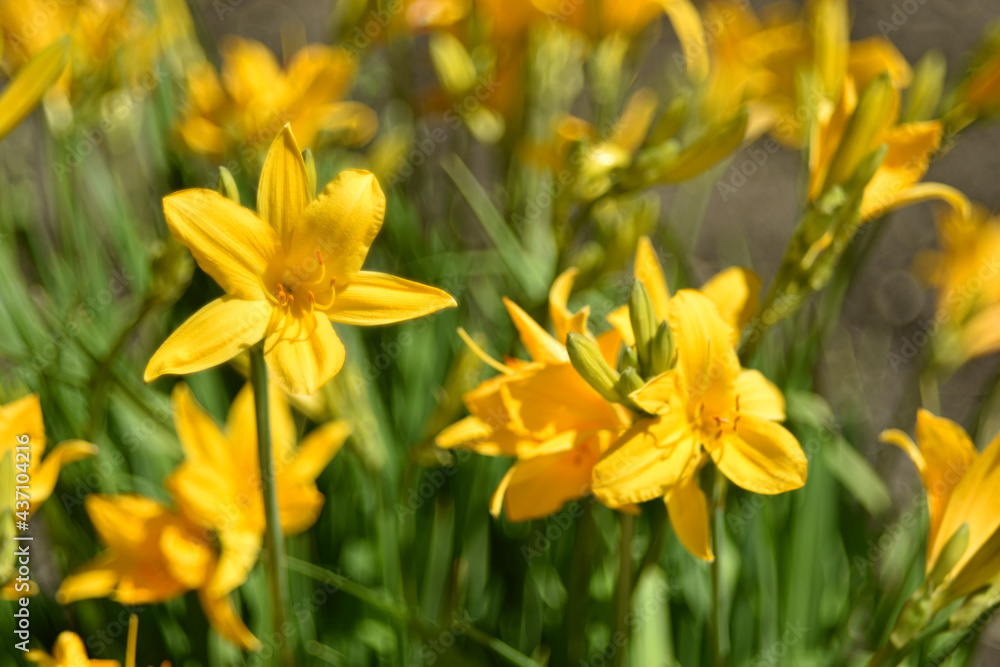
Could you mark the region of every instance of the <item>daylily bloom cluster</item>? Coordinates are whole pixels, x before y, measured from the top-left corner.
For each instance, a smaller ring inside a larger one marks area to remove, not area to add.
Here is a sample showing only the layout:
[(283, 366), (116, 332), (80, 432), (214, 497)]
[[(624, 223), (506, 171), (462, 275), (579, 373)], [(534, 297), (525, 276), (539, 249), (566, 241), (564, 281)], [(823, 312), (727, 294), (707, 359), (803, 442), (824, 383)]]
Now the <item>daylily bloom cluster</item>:
[[(484, 455), (517, 458), (494, 493), (490, 512), (497, 517), (505, 504), (507, 517), (514, 522), (544, 517), (558, 511), (566, 502), (585, 496), (589, 491), (592, 467), (630, 420), (627, 408), (607, 402), (572, 366), (566, 347), (567, 337), (572, 333), (592, 338), (587, 326), (589, 307), (573, 313), (566, 307), (576, 273), (572, 268), (556, 278), (549, 293), (549, 311), (556, 335), (551, 335), (516, 304), (505, 298), (505, 305), (532, 360), (508, 359), (502, 362), (490, 358), (466, 335), (466, 342), (486, 363), (501, 373), (462, 397), (472, 415), (440, 432), (435, 443), (444, 448), (463, 447)], [(594, 343), (609, 362), (615, 362), (621, 339), (613, 329), (596, 338)]]
[[(14, 517), (25, 511), (29, 517), (53, 493), (60, 470), (71, 463), (98, 455), (96, 445), (80, 440), (70, 440), (60, 443), (45, 456), (47, 442), (39, 396), (33, 393), (0, 407), (0, 508), (0, 519), (5, 540), (11, 539), (7, 532), (14, 529)], [(25, 589), (26, 582), (19, 583), (14, 579), (16, 568), (11, 551), (10, 561), (0, 562), (0, 597), (11, 599), (22, 597), (31, 589), (30, 583)], [(20, 500), (14, 489), (15, 474), (23, 471), (29, 479), (28, 500)], [(17, 454), (17, 446), (26, 446), (29, 451)]]
[[(183, 383), (175, 388), (172, 399), (175, 422), (185, 459), (163, 483), (176, 502), (176, 510), (152, 498), (129, 494), (111, 496), (93, 495), (86, 499), (86, 509), (106, 550), (63, 581), (57, 596), (63, 604), (86, 598), (109, 597), (125, 604), (146, 604), (164, 602), (196, 589), (207, 618), (218, 633), (245, 649), (258, 649), (261, 643), (248, 631), (229, 600), (229, 594), (245, 582), (258, 559), (265, 527), (252, 388), (248, 383), (233, 401), (224, 431), (197, 403)], [(311, 431), (296, 448), (296, 426), (282, 392), (273, 385), (268, 396), (276, 463), (276, 483), (282, 527), (287, 534), (300, 533), (314, 524), (325, 500), (314, 483), (349, 435), (350, 429), (344, 422), (331, 422)]]
[(280, 65), (274, 55), (264, 44), (248, 39), (229, 37), (222, 45), (223, 64), (221, 74), (208, 62), (199, 63), (187, 72), (187, 107), (179, 126), (180, 136), (191, 150), (214, 158), (235, 157), (253, 164), (264, 146), (280, 133), (283, 126), (289, 124), (303, 147), (315, 147), (321, 133), (327, 133), (346, 145), (363, 145), (371, 139), (377, 128), (377, 117), (372, 109), (360, 103), (345, 100), (356, 68), (354, 58), (346, 50), (319, 44), (307, 45), (290, 55), (285, 66)]
[(507, 306), (533, 362), (487, 360), (502, 373), (464, 397), (472, 415), (443, 431), (436, 440), (441, 447), (466, 447), (483, 454), (517, 457), (494, 497), (492, 512), (497, 514), (505, 493), (508, 518), (515, 521), (551, 515), (565, 502), (592, 491), (598, 500), (611, 507), (633, 511), (632, 505), (662, 496), (679, 539), (692, 554), (711, 561), (708, 504), (699, 484), (699, 471), (709, 461), (737, 485), (760, 494), (776, 494), (803, 486), (808, 461), (794, 436), (777, 423), (784, 419), (784, 400), (779, 390), (757, 371), (742, 369), (736, 354), (737, 332), (754, 311), (759, 283), (753, 275), (740, 269), (729, 269), (707, 283), (701, 292), (685, 289), (671, 296), (651, 243), (643, 238), (636, 256), (636, 283), (627, 306), (608, 315), (613, 329), (594, 340), (586, 328), (587, 308), (574, 314), (565, 308), (574, 272), (566, 272), (554, 283), (550, 297), (550, 316), (557, 334), (554, 338), (509, 301)]
[(344, 348), (330, 321), (359, 325), (388, 324), (416, 318), (456, 304), (444, 291), (383, 273), (360, 270), (385, 215), (385, 197), (373, 174), (355, 169), (342, 172), (317, 196), (291, 127), (286, 125), (273, 143), (263, 167), (258, 191), (256, 214), (214, 191), (202, 189), (183, 190), (163, 199), (167, 223), (176, 238), (191, 249), (197, 263), (228, 293), (198, 311), (168, 338), (150, 360), (145, 373), (147, 383), (164, 374), (188, 374), (224, 363), (263, 340), (265, 357), (276, 382), (290, 394), (312, 394), (341, 369), (345, 359)]

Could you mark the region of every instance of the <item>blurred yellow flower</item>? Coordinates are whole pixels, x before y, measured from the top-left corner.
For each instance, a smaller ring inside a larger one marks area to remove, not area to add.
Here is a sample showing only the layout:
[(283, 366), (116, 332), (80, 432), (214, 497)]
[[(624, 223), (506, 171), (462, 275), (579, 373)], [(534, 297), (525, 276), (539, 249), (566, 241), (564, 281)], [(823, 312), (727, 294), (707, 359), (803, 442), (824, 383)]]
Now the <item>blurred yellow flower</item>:
[(960, 425), (922, 409), (918, 412), (916, 426), (916, 444), (903, 432), (895, 429), (883, 431), (881, 440), (903, 448), (917, 468), (927, 495), (929, 517), (926, 572), (933, 580), (934, 609), (938, 609), (987, 585), (1000, 573), (1000, 513), (995, 511), (1000, 501), (1000, 437), (995, 438), (980, 454)]
[(68, 59), (69, 41), (64, 39), (54, 43), (30, 59), (12, 78), (10, 82), (0, 93), (0, 140), (4, 137), (34, 109), (51, 86), (58, 80), (65, 68)]
[(59, 604), (68, 604), (81, 599), (108, 597), (125, 605), (142, 605), (164, 602), (178, 597), (191, 590), (197, 590), (201, 605), (212, 627), (222, 636), (244, 649), (259, 650), (261, 644), (245, 626), (226, 595), (213, 596), (207, 587), (217, 571), (217, 557), (205, 531), (185, 517), (153, 499), (133, 494), (89, 495), (84, 504), (101, 543), (107, 547), (92, 560), (64, 579), (57, 593)]
[[(645, 412), (604, 455), (594, 468), (593, 491), (600, 501), (615, 508), (664, 496), (672, 525), (681, 542), (694, 556), (712, 561), (707, 500), (698, 483), (698, 472), (710, 458), (724, 475), (744, 489), (763, 494), (775, 494), (799, 488), (805, 483), (808, 462), (796, 438), (777, 423), (785, 418), (784, 397), (759, 371), (742, 369), (735, 351), (740, 327), (754, 312), (759, 283), (754, 275), (739, 269), (727, 270), (705, 285), (702, 292), (681, 289), (671, 298), (661, 268), (648, 239), (641, 240), (636, 259), (635, 276), (648, 290), (656, 322), (667, 322), (677, 352), (669, 370), (653, 377), (628, 395), (630, 400)], [(608, 319), (620, 332), (627, 345), (636, 343), (627, 307), (610, 314)]]
[(59, 634), (50, 654), (42, 650), (36, 649), (31, 650), (24, 656), (27, 660), (43, 667), (120, 667), (120, 663), (116, 660), (89, 659), (82, 639), (74, 633), (66, 631)]
[(166, 373), (185, 374), (216, 366), (263, 340), (265, 357), (276, 382), (290, 394), (312, 394), (342, 368), (346, 353), (330, 322), (363, 325), (389, 324), (419, 317), (456, 304), (453, 298), (441, 290), (386, 274), (360, 270), (369, 248), (382, 224), (386, 200), (374, 175), (360, 170), (342, 171), (315, 199), (302, 155), (288, 125), (274, 141), (264, 164), (257, 196), (257, 214), (211, 190), (195, 189), (181, 191), (163, 199), (167, 224), (176, 238), (189, 247), (198, 263), (228, 293), (195, 313), (164, 342), (145, 369), (147, 383)]
[(970, 206), (967, 216), (956, 210), (949, 210), (939, 217), (937, 226), (940, 251), (926, 254), (917, 259), (917, 268), (927, 281), (937, 289), (937, 305), (935, 322), (940, 328), (935, 335), (935, 359), (945, 367), (954, 368), (971, 359), (1000, 350), (1000, 220), (981, 205)]
[[(475, 352), (502, 374), (488, 380), (463, 397), (471, 415), (444, 430), (435, 439), (442, 448), (465, 448), (484, 455), (517, 458), (494, 493), (490, 512), (497, 517), (503, 505), (510, 521), (523, 521), (547, 516), (558, 511), (565, 503), (589, 494), (592, 467), (613, 439), (630, 421), (626, 408), (608, 402), (579, 375), (569, 360), (565, 345), (570, 332), (587, 336), (588, 307), (572, 314), (566, 306), (576, 272), (573, 268), (556, 278), (549, 295), (549, 313), (556, 333), (554, 337), (508, 298), (504, 302), (531, 360), (508, 359), (505, 364), (490, 358), (469, 339), (465, 340)], [(614, 330), (601, 335), (596, 342), (609, 363), (615, 363), (620, 340)]]
[[(245, 582), (258, 557), (265, 529), (265, 525), (252, 386), (248, 383), (238, 394), (229, 411), (225, 433), (196, 402), (188, 388), (182, 383), (175, 388), (172, 398), (175, 422), (185, 459), (163, 484), (176, 500), (182, 514), (203, 528), (218, 534), (222, 549), (220, 561), (206, 584), (207, 595), (214, 598), (224, 596)], [(350, 431), (346, 423), (339, 421), (328, 423), (314, 430), (296, 447), (297, 433), (291, 412), (280, 390), (272, 385), (270, 392), (270, 421), (276, 466), (276, 483), (279, 509), (284, 535), (295, 535), (309, 528), (318, 518), (324, 499), (314, 483), (340, 448)]]
[(180, 135), (191, 150), (217, 159), (234, 154), (247, 161), (253, 161), (265, 144), (280, 134), (284, 125), (289, 124), (303, 147), (313, 147), (321, 131), (335, 134), (342, 143), (360, 146), (371, 139), (377, 128), (377, 117), (372, 109), (362, 104), (344, 100), (355, 72), (355, 61), (346, 50), (315, 44), (306, 46), (295, 53), (284, 68), (267, 47), (253, 40), (231, 37), (221, 45), (223, 61), (221, 77), (209, 63), (202, 63), (189, 70), (187, 84), (187, 107), (179, 127)]

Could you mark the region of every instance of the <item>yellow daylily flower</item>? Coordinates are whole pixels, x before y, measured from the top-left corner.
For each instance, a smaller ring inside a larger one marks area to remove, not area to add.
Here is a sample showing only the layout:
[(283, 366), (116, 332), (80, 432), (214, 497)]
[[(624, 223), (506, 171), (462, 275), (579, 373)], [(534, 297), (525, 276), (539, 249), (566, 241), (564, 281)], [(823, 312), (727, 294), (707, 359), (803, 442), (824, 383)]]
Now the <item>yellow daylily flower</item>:
[(713, 301), (695, 290), (679, 290), (666, 305), (666, 316), (677, 350), (676, 367), (653, 378), (629, 397), (650, 416), (639, 418), (605, 454), (594, 468), (594, 494), (604, 503), (615, 508), (664, 496), (673, 527), (684, 546), (695, 556), (710, 561), (713, 557), (709, 540), (707, 501), (697, 483), (697, 472), (710, 458), (722, 473), (740, 487), (760, 494), (776, 494), (800, 488), (806, 480), (807, 460), (796, 438), (776, 422), (785, 420), (784, 400), (780, 391), (757, 371), (741, 369), (734, 347), (736, 331), (724, 321)]
[[(740, 267), (732, 267), (717, 273), (698, 290), (715, 304), (725, 323), (735, 332), (734, 345), (738, 342), (738, 335), (744, 326), (757, 311), (761, 284), (760, 278), (751, 270)], [(670, 299), (670, 291), (655, 249), (648, 237), (642, 236), (637, 245), (634, 271), (636, 279), (643, 283), (651, 297), (657, 319), (662, 321), (667, 319)], [(628, 305), (624, 305), (608, 314), (607, 321), (619, 332), (625, 345), (635, 345)]]
[[(199, 406), (186, 386), (179, 383), (172, 397), (175, 424), (186, 459), (167, 478), (164, 485), (177, 502), (182, 514), (204, 529), (217, 532), (222, 546), (221, 557), (213, 575), (206, 582), (207, 595), (220, 598), (245, 582), (258, 557), (265, 531), (265, 525), (252, 386), (248, 383), (239, 393), (230, 408), (225, 431)], [(339, 450), (350, 432), (349, 426), (343, 421), (330, 422), (310, 432), (296, 449), (297, 432), (290, 409), (281, 391), (273, 384), (270, 389), (270, 419), (275, 457), (275, 479), (282, 529), (286, 535), (298, 534), (312, 526), (318, 517), (324, 501), (314, 482)]]
[[(565, 503), (589, 494), (591, 469), (611, 441), (629, 423), (628, 410), (607, 402), (579, 375), (570, 362), (565, 346), (568, 333), (587, 334), (588, 307), (573, 314), (566, 305), (577, 270), (570, 269), (558, 277), (550, 290), (549, 308), (556, 335), (551, 335), (512, 301), (504, 299), (506, 307), (532, 360), (508, 359), (505, 364), (490, 358), (468, 338), (471, 348), (502, 374), (486, 381), (463, 397), (471, 415), (444, 430), (435, 439), (441, 448), (465, 448), (484, 455), (517, 458), (494, 493), (490, 512), (497, 517), (504, 506), (509, 521), (523, 521), (547, 516), (558, 511)], [(619, 345), (618, 335), (612, 330), (596, 340), (606, 359), (614, 363)]]
[(192, 590), (197, 590), (201, 606), (212, 627), (222, 636), (244, 649), (259, 650), (261, 644), (245, 626), (226, 595), (213, 595), (207, 587), (217, 571), (217, 556), (204, 530), (181, 514), (153, 499), (134, 494), (90, 495), (85, 501), (85, 507), (100, 541), (107, 549), (64, 579), (56, 595), (61, 605), (84, 599), (107, 597), (128, 606), (159, 603), (174, 599)]
[(218, 158), (235, 153), (245, 159), (255, 157), (259, 149), (280, 132), (283, 125), (290, 124), (303, 147), (313, 147), (320, 132), (334, 133), (347, 145), (363, 145), (373, 137), (377, 127), (377, 117), (373, 110), (363, 104), (344, 100), (355, 71), (355, 61), (346, 50), (318, 44), (309, 45), (297, 51), (283, 68), (268, 47), (253, 40), (231, 37), (222, 44), (223, 65), (221, 75), (207, 62), (190, 69), (187, 82), (188, 96), (187, 108), (179, 127), (180, 135), (192, 151)]
[(194, 189), (177, 192), (163, 199), (167, 223), (175, 237), (189, 247), (198, 263), (228, 294), (204, 307), (178, 328), (154, 354), (144, 373), (147, 383), (164, 374), (186, 374), (221, 364), (263, 339), (267, 364), (280, 388), (292, 394), (312, 394), (342, 368), (346, 352), (330, 321), (356, 325), (388, 324), (423, 316), (456, 304), (452, 297), (438, 289), (386, 274), (360, 270), (385, 215), (385, 197), (373, 174), (355, 169), (342, 172), (314, 199), (303, 159), (290, 127), (286, 126), (273, 143), (262, 170), (255, 214), (212, 190)]
[(969, 206), (968, 215), (956, 210), (948, 210), (938, 218), (937, 227), (940, 251), (926, 254), (919, 258), (917, 267), (927, 282), (937, 289), (935, 324), (941, 328), (935, 334), (935, 355), (938, 362), (949, 368), (955, 368), (973, 358), (990, 354), (1000, 349), (1000, 220), (981, 205)]
[[(28, 661), (37, 664), (41, 667), (121, 667), (118, 660), (90, 659), (87, 654), (83, 641), (79, 636), (72, 632), (64, 631), (59, 634), (53, 647), (51, 654), (39, 649), (32, 649), (24, 656)], [(132, 664), (134, 667), (134, 655)]]
[[(1000, 436), (996, 437), (980, 454), (960, 425), (922, 409), (918, 412), (916, 426), (916, 445), (905, 432), (893, 429), (882, 432), (881, 440), (903, 448), (917, 468), (927, 494), (929, 519), (926, 572), (940, 578), (933, 591), (937, 599), (934, 608), (940, 608), (989, 584), (1000, 572), (1000, 515), (994, 510), (1000, 502)], [(967, 531), (967, 544), (959, 551), (946, 548), (960, 530)]]
[(52, 44), (32, 58), (14, 75), (11, 81), (0, 93), (0, 140), (4, 137), (34, 109), (48, 90), (59, 78), (66, 67), (69, 51), (69, 40), (63, 39)]
[[(698, 472), (709, 459), (735, 484), (757, 493), (774, 494), (798, 488), (805, 482), (807, 460), (793, 435), (776, 423), (785, 419), (784, 399), (780, 391), (757, 371), (741, 369), (736, 352), (740, 330), (757, 310), (760, 281), (751, 271), (734, 267), (721, 272), (704, 285), (700, 291), (682, 290), (672, 297), (652, 244), (644, 236), (637, 247), (634, 274), (648, 292), (655, 320), (668, 323), (677, 353), (672, 369), (651, 378), (628, 397), (644, 412), (594, 466), (594, 495), (605, 504), (617, 508), (663, 496), (676, 535), (692, 554), (707, 561), (713, 558), (710, 544), (708, 502), (698, 485)], [(628, 305), (609, 313), (608, 320), (628, 346), (636, 343)]]

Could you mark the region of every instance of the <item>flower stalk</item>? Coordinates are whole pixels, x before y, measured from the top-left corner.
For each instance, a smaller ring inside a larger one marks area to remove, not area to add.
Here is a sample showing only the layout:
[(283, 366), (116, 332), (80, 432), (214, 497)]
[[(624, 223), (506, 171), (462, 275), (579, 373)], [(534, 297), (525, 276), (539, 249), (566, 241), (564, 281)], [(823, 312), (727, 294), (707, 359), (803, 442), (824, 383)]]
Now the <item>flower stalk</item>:
[[(262, 341), (250, 348), (251, 382), (253, 386), (261, 485), (266, 524), (265, 533), (265, 544), (266, 556), (265, 563), (271, 607), (273, 629), (277, 635), (283, 632), (287, 599), (286, 568), (283, 530), (280, 519), (271, 431), (267, 368), (264, 357)], [(292, 665), (288, 642), (284, 642), (283, 664)]]

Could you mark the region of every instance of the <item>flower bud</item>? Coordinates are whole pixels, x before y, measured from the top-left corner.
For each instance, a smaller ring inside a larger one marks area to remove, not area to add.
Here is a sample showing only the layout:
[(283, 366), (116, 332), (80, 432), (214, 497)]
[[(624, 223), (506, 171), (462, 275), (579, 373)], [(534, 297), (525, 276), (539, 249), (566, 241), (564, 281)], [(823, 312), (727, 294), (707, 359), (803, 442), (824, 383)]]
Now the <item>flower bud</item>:
[(586, 336), (575, 333), (568, 333), (566, 344), (568, 355), (575, 370), (605, 399), (612, 402), (619, 402), (622, 398), (617, 389), (619, 378), (619, 374), (606, 363), (596, 342)]
[(633, 368), (627, 368), (620, 375), (618, 383), (618, 390), (622, 397), (627, 397), (633, 392), (641, 388), (644, 383), (638, 372)]
[(628, 369), (634, 369), (638, 370), (638, 359), (634, 348), (630, 347), (624, 347), (619, 363), (619, 371), (623, 372)]
[(896, 109), (896, 92), (888, 74), (884, 72), (871, 82), (861, 95), (858, 104), (847, 125), (826, 177), (824, 190), (847, 181), (855, 172), (862, 160), (876, 148), (885, 129), (891, 122)]
[(653, 340), (656, 334), (657, 321), (654, 306), (648, 291), (641, 281), (635, 279), (629, 297), (629, 313), (635, 341), (635, 347), (639, 363), (639, 367), (644, 377), (649, 377), (652, 366), (651, 361)]
[(907, 93), (907, 102), (906, 107), (901, 117), (901, 122), (920, 122), (934, 119), (941, 97), (947, 70), (947, 65), (944, 57), (939, 51), (929, 51), (919, 61), (914, 72), (913, 82)]
[(670, 369), (673, 363), (674, 347), (674, 343), (671, 329), (666, 321), (661, 321), (654, 337), (651, 348), (650, 371), (653, 376), (658, 375)]

